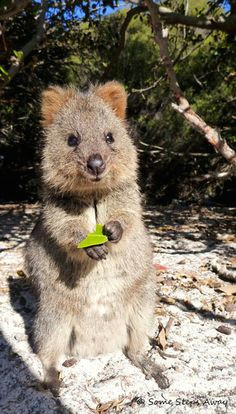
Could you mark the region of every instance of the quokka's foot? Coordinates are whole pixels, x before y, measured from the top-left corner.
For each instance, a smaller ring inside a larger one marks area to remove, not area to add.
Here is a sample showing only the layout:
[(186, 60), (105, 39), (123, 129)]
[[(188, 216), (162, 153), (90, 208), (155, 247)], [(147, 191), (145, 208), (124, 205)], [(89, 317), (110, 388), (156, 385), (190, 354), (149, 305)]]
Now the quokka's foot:
[(170, 384), (168, 379), (163, 373), (163, 372), (162, 368), (157, 365), (152, 361), (148, 358), (144, 358), (140, 363), (140, 366), (147, 379), (149, 379), (154, 378), (154, 379), (160, 388), (163, 389), (169, 388)]
[(59, 394), (60, 388), (62, 385), (62, 380), (60, 379), (60, 375), (59, 371), (55, 368), (50, 368), (47, 372), (45, 376), (45, 381), (44, 379), (43, 385), (45, 389), (49, 389), (56, 398)]
[(163, 374), (163, 369), (150, 359), (150, 357), (141, 355), (134, 354), (130, 354), (130, 353), (126, 351), (125, 354), (131, 361), (134, 365), (141, 369), (147, 379), (149, 379), (153, 378), (161, 389), (165, 389), (169, 387), (170, 386), (168, 378)]

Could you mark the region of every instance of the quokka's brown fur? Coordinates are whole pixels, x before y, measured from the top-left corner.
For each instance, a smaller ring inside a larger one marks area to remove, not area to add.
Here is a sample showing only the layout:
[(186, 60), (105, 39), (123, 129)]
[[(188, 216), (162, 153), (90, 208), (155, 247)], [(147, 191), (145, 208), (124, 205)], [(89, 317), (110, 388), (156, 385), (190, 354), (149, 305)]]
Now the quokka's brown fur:
[[(147, 356), (149, 337), (152, 327), (155, 296), (155, 283), (152, 262), (152, 254), (147, 233), (143, 223), (139, 189), (136, 181), (137, 175), (137, 151), (126, 131), (125, 114), (127, 97), (123, 86), (115, 81), (92, 88), (86, 93), (82, 93), (75, 89), (50, 87), (42, 95), (42, 122), (45, 128), (45, 142), (42, 161), (43, 203), (40, 217), (32, 233), (26, 249), (26, 263), (29, 275), (38, 292), (39, 304), (34, 329), (34, 340), (36, 351), (43, 364), (46, 384), (54, 390), (59, 386), (58, 373), (58, 365), (64, 355), (77, 355), (81, 357), (89, 357), (121, 349), (136, 366), (140, 367), (147, 376), (153, 376), (162, 388), (167, 387), (168, 382), (160, 370)], [(96, 223), (102, 223), (109, 241), (103, 245), (79, 249), (75, 246), (90, 232), (95, 230)]]

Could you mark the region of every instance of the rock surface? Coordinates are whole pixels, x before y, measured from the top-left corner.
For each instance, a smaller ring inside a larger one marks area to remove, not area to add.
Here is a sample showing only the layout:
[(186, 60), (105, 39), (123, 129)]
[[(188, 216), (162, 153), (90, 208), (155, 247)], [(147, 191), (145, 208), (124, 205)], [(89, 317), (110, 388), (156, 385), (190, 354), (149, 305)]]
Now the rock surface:
[(236, 297), (235, 282), (220, 279), (218, 275), (212, 271), (211, 263), (216, 260), (235, 270), (235, 254), (236, 240), (232, 227), (236, 209), (195, 207), (187, 208), (177, 205), (170, 207), (151, 209), (145, 213), (145, 219), (150, 230), (154, 251), (154, 264), (157, 272), (156, 345), (152, 350), (152, 356), (164, 369), (170, 381), (170, 388), (163, 391), (158, 388), (154, 380), (149, 380), (120, 353), (107, 355), (89, 360), (83, 360), (65, 363), (61, 368), (63, 383), (59, 397), (55, 397), (41, 387), (42, 369), (39, 361), (32, 351), (28, 339), (34, 318), (35, 300), (23, 271), (23, 247), (38, 213), (38, 207), (27, 205), (2, 205), (0, 209), (1, 252), (0, 257), (0, 323), (1, 327), (0, 346), (0, 413), (5, 414), (36, 414), (65, 413), (82, 414), (93, 413), (101, 414), (119, 412), (127, 414), (182, 413), (227, 413), (232, 414), (236, 412)]

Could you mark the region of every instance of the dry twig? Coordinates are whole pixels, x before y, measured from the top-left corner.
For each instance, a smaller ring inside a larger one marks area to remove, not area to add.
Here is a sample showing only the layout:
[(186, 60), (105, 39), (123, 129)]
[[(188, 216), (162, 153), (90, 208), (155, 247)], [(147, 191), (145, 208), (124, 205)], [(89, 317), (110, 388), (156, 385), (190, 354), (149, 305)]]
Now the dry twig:
[(150, 12), (153, 30), (156, 43), (159, 45), (161, 58), (166, 69), (167, 75), (169, 80), (170, 88), (176, 100), (176, 103), (172, 103), (172, 107), (184, 117), (190, 125), (196, 129), (202, 134), (203, 134), (209, 143), (214, 146), (215, 150), (219, 152), (225, 159), (235, 167), (236, 167), (236, 153), (227, 143), (221, 136), (220, 132), (206, 124), (204, 120), (193, 110), (180, 87), (178, 83), (176, 75), (174, 71), (168, 48), (167, 33), (167, 29), (163, 30), (161, 21), (158, 12), (157, 5), (151, 0), (146, 0), (145, 2)]

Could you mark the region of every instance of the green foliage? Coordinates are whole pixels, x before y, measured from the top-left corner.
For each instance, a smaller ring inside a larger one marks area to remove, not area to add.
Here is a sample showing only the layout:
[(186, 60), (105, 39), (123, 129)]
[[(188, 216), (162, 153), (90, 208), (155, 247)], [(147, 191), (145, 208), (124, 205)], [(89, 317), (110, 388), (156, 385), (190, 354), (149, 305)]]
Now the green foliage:
[(0, 68), (0, 78), (3, 77), (3, 78), (7, 77), (8, 79), (9, 75), (8, 73), (1, 65)]
[[(36, 171), (39, 164), (42, 142), (42, 134), (40, 126), (40, 95), (42, 90), (50, 84), (72, 84), (85, 89), (92, 82), (99, 82), (119, 45), (120, 29), (128, 11), (124, 10), (103, 16), (107, 11), (115, 8), (119, 2), (113, 1), (90, 2), (90, 9), (87, 1), (72, 2), (68, 0), (65, 5), (57, 6), (51, 1), (46, 21), (46, 33), (39, 46), (25, 59), (21, 51), (22, 46), (31, 39), (35, 31), (35, 17), (39, 11), (39, 4), (34, 2), (10, 21), (6, 21), (4, 35), (5, 44), (0, 59), (0, 81), (5, 82), (13, 59), (18, 59), (21, 63), (21, 69), (15, 77), (3, 90), (1, 104), (0, 168), (6, 183), (4, 198), (36, 198), (37, 178)], [(129, 94), (128, 116), (132, 133), (137, 140), (140, 151), (141, 170), (140, 177), (145, 190), (152, 196), (160, 201), (170, 201), (173, 197), (196, 198), (222, 191), (216, 181), (200, 185), (195, 183), (194, 178), (209, 171), (217, 171), (223, 166), (224, 162), (200, 134), (191, 128), (171, 107), (171, 97), (164, 69), (159, 56), (159, 51), (154, 41), (147, 14), (142, 12), (142, 16), (135, 16), (129, 26), (126, 37), (126, 45), (119, 58), (107, 75), (107, 79), (114, 78), (123, 81)], [(219, 128), (223, 137), (234, 147), (236, 140), (235, 113), (235, 70), (236, 52), (233, 36), (217, 33), (209, 34), (201, 29), (184, 29), (180, 27), (170, 27), (169, 32), (169, 45), (179, 82), (194, 108), (210, 125)], [(191, 0), (189, 4), (189, 12), (194, 15), (202, 15), (211, 7), (214, 14), (222, 14), (221, 2), (202, 0), (198, 2)], [(185, 1), (164, 1), (165, 5), (179, 12), (183, 11)], [(194, 156), (195, 153), (208, 153), (210, 156)], [(136, 92), (148, 87), (152, 88), (142, 92)]]
[(24, 56), (24, 53), (21, 51), (13, 50), (13, 52), (15, 56), (19, 61), (23, 60)]

